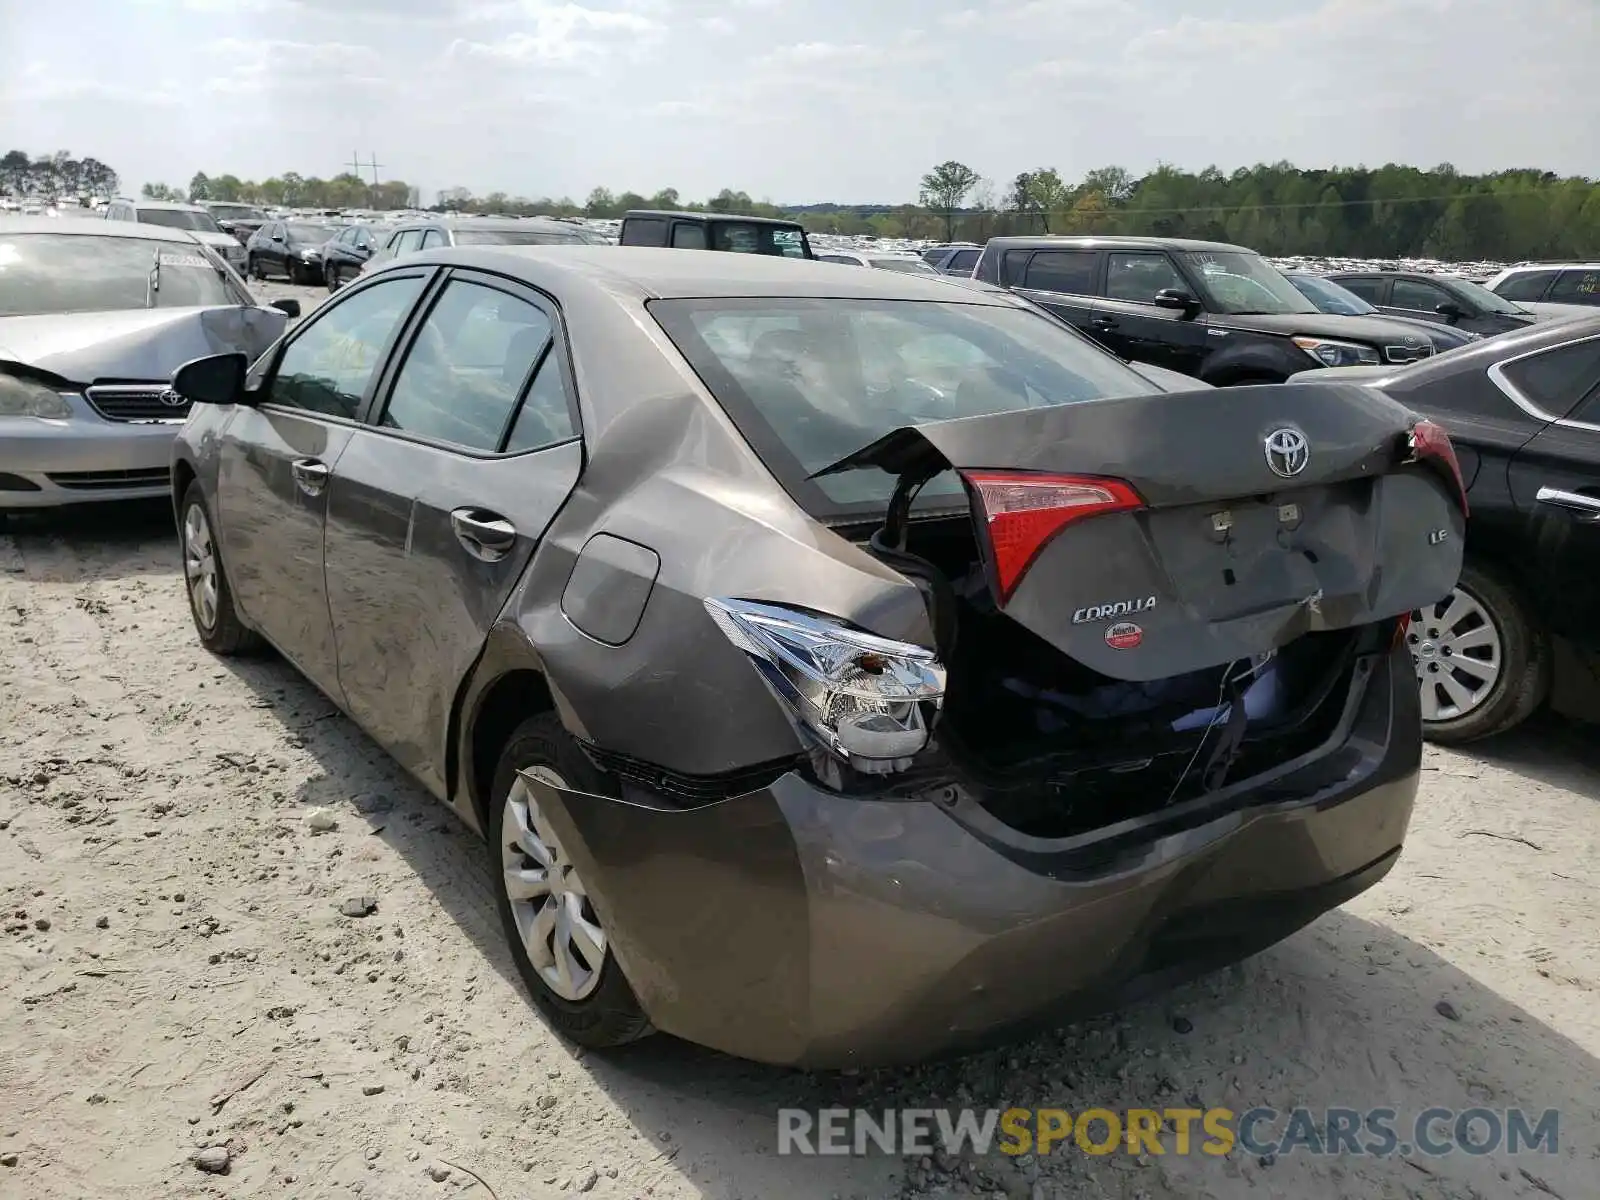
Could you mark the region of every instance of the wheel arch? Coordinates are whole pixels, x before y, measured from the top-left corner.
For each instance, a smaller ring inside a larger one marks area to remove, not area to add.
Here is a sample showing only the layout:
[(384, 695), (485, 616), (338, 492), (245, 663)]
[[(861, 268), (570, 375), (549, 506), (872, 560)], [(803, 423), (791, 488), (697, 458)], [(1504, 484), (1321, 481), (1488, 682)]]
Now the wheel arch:
[(185, 457), (178, 457), (174, 462), (171, 473), (172, 503), (175, 521), (181, 524), (183, 499), (189, 488), (198, 477), (198, 472), (192, 463)]

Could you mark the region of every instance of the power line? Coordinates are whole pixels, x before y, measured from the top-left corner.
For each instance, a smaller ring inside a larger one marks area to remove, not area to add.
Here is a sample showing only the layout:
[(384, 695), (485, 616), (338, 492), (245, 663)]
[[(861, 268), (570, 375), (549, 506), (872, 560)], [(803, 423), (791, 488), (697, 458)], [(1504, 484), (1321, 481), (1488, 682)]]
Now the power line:
[[(1295, 209), (1319, 208), (1338, 209), (1369, 205), (1389, 205), (1449, 202), (1460, 199), (1500, 199), (1516, 197), (1548, 197), (1549, 189), (1490, 193), (1464, 192), (1431, 196), (1411, 196), (1387, 198), (1347, 199), (1261, 204), (1230, 204), (1169, 208), (1120, 207), (1103, 210), (1109, 214), (1168, 215), (1215, 212), (1232, 213), (1252, 211), (1279, 211)], [(1042, 211), (1037, 208), (1024, 211)]]

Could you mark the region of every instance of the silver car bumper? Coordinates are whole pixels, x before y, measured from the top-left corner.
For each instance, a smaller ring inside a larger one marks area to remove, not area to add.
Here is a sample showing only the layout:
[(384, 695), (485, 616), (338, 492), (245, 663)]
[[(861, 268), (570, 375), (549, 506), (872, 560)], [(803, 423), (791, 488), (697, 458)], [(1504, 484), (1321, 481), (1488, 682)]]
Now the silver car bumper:
[(184, 422), (180, 419), (135, 422), (106, 420), (97, 413), (82, 396), (66, 396), (73, 415), (69, 418), (0, 417), (0, 510), (51, 508), (71, 504), (167, 497), (170, 492), (170, 463), (174, 438)]

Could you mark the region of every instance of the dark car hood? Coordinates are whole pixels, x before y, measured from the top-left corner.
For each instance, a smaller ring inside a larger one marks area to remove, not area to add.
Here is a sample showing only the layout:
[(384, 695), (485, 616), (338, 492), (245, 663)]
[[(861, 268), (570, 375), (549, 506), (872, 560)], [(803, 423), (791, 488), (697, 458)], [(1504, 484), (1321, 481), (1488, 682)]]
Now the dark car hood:
[(0, 362), (15, 362), (85, 386), (100, 379), (166, 381), (177, 367), (191, 359), (224, 352), (244, 351), (253, 361), (283, 333), (288, 317), (273, 308), (218, 306), (8, 317), (0, 318)]
[[(1214, 327), (1256, 331), (1282, 336), (1303, 335), (1355, 341), (1376, 345), (1399, 344), (1404, 345), (1421, 344), (1423, 335), (1409, 322), (1398, 321), (1386, 316), (1355, 316), (1319, 313), (1300, 314), (1260, 314), (1238, 315), (1211, 314), (1205, 319)], [(1407, 343), (1406, 338), (1416, 339)]]
[(1385, 315), (1381, 319), (1387, 324), (1397, 325), (1408, 329), (1415, 334), (1428, 337), (1440, 351), (1450, 349), (1477, 341), (1479, 337), (1466, 330), (1436, 322), (1431, 322), (1426, 320)]

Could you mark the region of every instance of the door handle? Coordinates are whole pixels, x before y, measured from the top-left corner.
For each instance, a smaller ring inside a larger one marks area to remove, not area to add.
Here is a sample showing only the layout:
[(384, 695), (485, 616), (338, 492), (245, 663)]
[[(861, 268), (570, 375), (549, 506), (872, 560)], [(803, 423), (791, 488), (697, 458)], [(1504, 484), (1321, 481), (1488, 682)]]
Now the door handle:
[(1107, 330), (1113, 329), (1118, 327), (1118, 321), (1114, 319), (1105, 317), (1096, 317), (1091, 319), (1090, 323), (1093, 328)]
[(293, 477), (300, 490), (310, 496), (319, 496), (325, 488), (329, 474), (329, 466), (315, 459), (303, 459), (293, 462), (291, 469)]
[(1546, 486), (1537, 489), (1536, 498), (1538, 502), (1566, 509), (1579, 514), (1589, 521), (1600, 521), (1600, 498)]
[(480, 509), (460, 508), (451, 512), (450, 517), (452, 529), (456, 537), (471, 554), (483, 561), (492, 562), (499, 561), (515, 546), (518, 532), (509, 521)]

